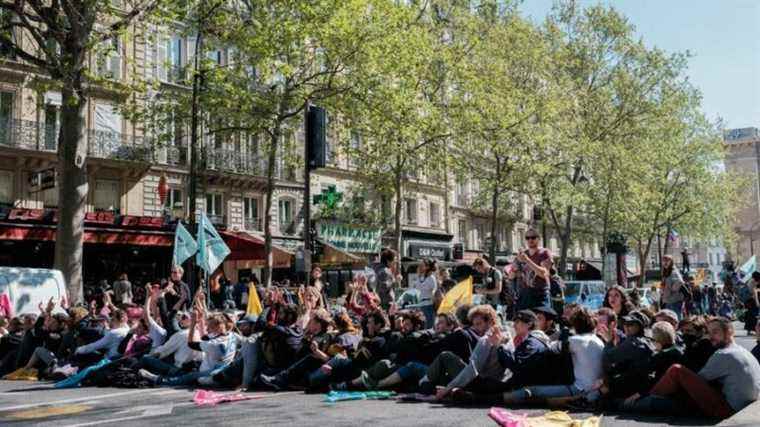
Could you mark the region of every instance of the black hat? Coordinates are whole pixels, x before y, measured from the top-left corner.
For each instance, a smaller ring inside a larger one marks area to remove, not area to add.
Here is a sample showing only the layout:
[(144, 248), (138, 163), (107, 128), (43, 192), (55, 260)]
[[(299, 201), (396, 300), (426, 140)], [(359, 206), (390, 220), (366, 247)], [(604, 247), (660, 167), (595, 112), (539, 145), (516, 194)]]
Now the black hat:
[(550, 319), (554, 319), (558, 318), (558, 314), (555, 310), (550, 307), (540, 306), (541, 307), (536, 307), (532, 309), (531, 309), (534, 313), (539, 314), (539, 313)]
[(537, 318), (535, 314), (530, 310), (521, 310), (516, 313), (515, 317), (515, 321), (519, 321), (530, 324), (535, 324), (537, 320)]
[(241, 319), (237, 321), (237, 325), (239, 326), (245, 324), (254, 324), (258, 321), (258, 317), (254, 315), (248, 315), (241, 318)]
[(632, 311), (627, 315), (622, 318), (623, 323), (637, 323), (642, 327), (640, 328), (645, 328), (649, 326), (650, 321), (647, 315), (640, 311)]

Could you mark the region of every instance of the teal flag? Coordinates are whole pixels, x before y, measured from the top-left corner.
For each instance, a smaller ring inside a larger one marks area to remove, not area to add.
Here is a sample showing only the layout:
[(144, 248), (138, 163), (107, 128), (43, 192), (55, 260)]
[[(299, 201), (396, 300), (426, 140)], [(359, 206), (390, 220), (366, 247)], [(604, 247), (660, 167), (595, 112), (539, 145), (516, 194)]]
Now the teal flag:
[(744, 277), (746, 281), (753, 272), (757, 271), (757, 261), (756, 256), (753, 255), (749, 260), (740, 267), (740, 270), (744, 273)]
[(181, 222), (178, 222), (175, 234), (173, 258), (173, 265), (180, 265), (195, 254), (198, 249), (198, 245), (186, 228), (182, 224)]
[(217, 268), (230, 253), (230, 250), (208, 219), (204, 213), (201, 213), (198, 235), (198, 252), (196, 256), (196, 260), (199, 266), (209, 274), (216, 270)]

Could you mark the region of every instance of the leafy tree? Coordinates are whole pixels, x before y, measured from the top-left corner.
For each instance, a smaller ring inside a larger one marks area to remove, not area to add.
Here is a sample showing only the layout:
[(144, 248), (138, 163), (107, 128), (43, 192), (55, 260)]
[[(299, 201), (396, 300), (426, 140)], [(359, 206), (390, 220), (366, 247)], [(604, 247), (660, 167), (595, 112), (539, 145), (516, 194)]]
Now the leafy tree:
[[(600, 206), (595, 190), (625, 178), (621, 175), (611, 175), (615, 170), (618, 145), (630, 144), (632, 130), (645, 129), (647, 125), (662, 119), (667, 112), (658, 108), (658, 96), (663, 89), (663, 84), (682, 71), (683, 55), (669, 56), (659, 50), (646, 48), (642, 41), (634, 39), (632, 26), (615, 9), (596, 6), (582, 9), (574, 2), (559, 2), (545, 26), (545, 34), (552, 47), (553, 83), (565, 89), (568, 102), (555, 126), (555, 144), (543, 154), (548, 166), (539, 175), (537, 193), (545, 195), (549, 215), (560, 242), (559, 272), (563, 273), (566, 267), (567, 255), (579, 212), (586, 223), (592, 217), (590, 206)], [(613, 187), (602, 193), (602, 198), (616, 193)], [(609, 203), (603, 199), (602, 207)], [(608, 212), (613, 206), (602, 210)]]
[(61, 124), (58, 139), (58, 151), (59, 201), (55, 253), (55, 267), (63, 272), (71, 301), (80, 301), (83, 296), (82, 257), (85, 205), (89, 191), (87, 179), (87, 141), (85, 135), (86, 110), (87, 100), (96, 86), (103, 83), (91, 70), (90, 56), (105, 49), (104, 45), (110, 40), (123, 36), (134, 22), (144, 21), (169, 11), (172, 2), (157, 0), (125, 0), (117, 7), (115, 2), (96, 0), (73, 0), (55, 1), (30, 0), (26, 1), (0, 1), (0, 9), (6, 18), (0, 24), (0, 48), (34, 67), (60, 89), (62, 95)]
[(550, 134), (549, 124), (554, 120), (560, 95), (552, 90), (557, 86), (549, 85), (548, 50), (536, 28), (522, 19), (512, 10), (490, 22), (485, 18), (480, 17), (481, 24), (476, 27), (476, 41), (467, 58), (454, 70), (461, 76), (457, 80), (460, 90), (467, 95), (462, 103), (462, 109), (457, 116), (463, 121), (459, 128), (463, 136), (456, 139), (454, 153), (460, 173), (479, 182), (479, 192), (475, 196), (476, 206), (490, 206), (491, 243), (489, 248), (491, 259), (495, 259), (497, 222), (513, 222), (515, 215), (515, 195), (527, 193), (539, 160), (537, 153), (550, 142), (547, 138)]

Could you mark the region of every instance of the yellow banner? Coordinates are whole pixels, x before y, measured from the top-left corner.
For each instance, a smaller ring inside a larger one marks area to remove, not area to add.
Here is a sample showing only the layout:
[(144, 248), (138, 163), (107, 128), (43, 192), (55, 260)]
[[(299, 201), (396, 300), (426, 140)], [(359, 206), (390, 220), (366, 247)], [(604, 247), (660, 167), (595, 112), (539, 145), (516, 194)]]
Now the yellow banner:
[(445, 294), (438, 309), (438, 314), (452, 312), (461, 305), (466, 304), (472, 304), (473, 298), (473, 279), (470, 275), (468, 278), (460, 282)]

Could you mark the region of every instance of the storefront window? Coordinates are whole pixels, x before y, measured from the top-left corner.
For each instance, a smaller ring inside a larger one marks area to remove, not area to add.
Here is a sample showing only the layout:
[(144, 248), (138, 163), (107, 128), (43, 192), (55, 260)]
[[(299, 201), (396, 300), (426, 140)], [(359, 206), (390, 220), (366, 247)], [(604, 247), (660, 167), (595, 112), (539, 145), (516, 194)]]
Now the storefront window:
[(172, 209), (181, 207), (183, 204), (182, 191), (179, 189), (173, 189), (173, 188), (168, 191), (164, 206), (169, 211), (173, 210)]

